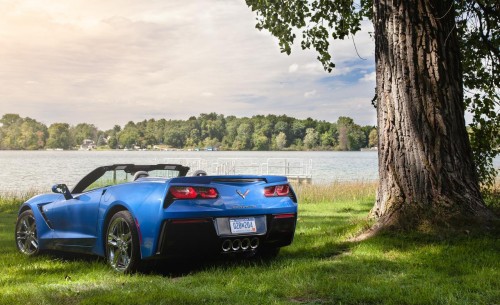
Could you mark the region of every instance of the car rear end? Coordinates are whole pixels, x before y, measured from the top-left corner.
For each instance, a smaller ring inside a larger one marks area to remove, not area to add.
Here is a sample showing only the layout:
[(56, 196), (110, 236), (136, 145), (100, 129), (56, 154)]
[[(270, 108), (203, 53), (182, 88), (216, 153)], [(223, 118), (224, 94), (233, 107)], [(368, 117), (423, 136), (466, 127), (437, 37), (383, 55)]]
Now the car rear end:
[(161, 225), (156, 255), (164, 257), (238, 253), (255, 253), (260, 250), (267, 249), (276, 249), (290, 244), (293, 240), (297, 218), (297, 198), (292, 188), (285, 177), (277, 176), (203, 176), (174, 178), (170, 182), (163, 206), (164, 219)]

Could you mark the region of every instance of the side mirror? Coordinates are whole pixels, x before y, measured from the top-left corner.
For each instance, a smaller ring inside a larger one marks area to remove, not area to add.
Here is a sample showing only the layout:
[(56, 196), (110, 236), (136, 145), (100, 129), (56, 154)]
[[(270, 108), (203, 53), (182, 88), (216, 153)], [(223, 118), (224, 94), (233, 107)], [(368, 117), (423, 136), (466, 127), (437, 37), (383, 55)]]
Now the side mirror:
[(57, 184), (52, 187), (52, 191), (55, 193), (58, 193), (63, 194), (66, 200), (73, 199), (73, 197), (70, 192), (68, 188), (65, 184)]

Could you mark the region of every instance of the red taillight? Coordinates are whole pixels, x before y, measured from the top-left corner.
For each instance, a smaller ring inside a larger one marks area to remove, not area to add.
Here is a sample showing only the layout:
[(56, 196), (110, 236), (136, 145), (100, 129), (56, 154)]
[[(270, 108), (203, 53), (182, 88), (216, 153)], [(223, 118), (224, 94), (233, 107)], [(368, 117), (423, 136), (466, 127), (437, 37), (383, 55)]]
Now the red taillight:
[(266, 197), (283, 196), (287, 196), (289, 195), (289, 191), (290, 189), (288, 184), (284, 184), (286, 185), (281, 185), (266, 187), (264, 190), (264, 194)]
[(275, 191), (276, 187), (274, 186), (270, 186), (272, 187), (266, 187), (264, 191), (264, 195), (267, 197), (270, 197), (275, 196)]
[(214, 199), (218, 197), (218, 191), (214, 188), (200, 187), (182, 186), (174, 186), (169, 189), (172, 196), (176, 199), (194, 199), (198, 198), (209, 199)]
[(289, 186), (287, 185), (278, 185), (280, 186), (276, 186), (276, 192), (277, 196), (287, 196), (289, 193)]
[(197, 194), (194, 188), (192, 187), (187, 187), (175, 186), (170, 188), (170, 191), (174, 198), (181, 199), (193, 199), (197, 197)]
[(294, 218), (295, 216), (295, 214), (289, 213), (285, 213), (287, 214), (280, 214), (274, 215), (274, 218), (277, 219)]
[(214, 188), (200, 188), (199, 191), (199, 195), (203, 198), (210, 199), (214, 199), (218, 197), (218, 194), (216, 189)]

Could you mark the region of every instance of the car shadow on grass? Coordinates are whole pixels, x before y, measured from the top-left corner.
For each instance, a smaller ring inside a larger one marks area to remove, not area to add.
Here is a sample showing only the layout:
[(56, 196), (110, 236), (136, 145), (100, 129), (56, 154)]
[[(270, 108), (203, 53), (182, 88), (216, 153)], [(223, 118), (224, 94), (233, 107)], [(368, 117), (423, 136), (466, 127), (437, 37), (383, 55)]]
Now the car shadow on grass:
[[(269, 264), (276, 259), (268, 258), (245, 258), (235, 255), (213, 255), (209, 256), (198, 256), (178, 258), (160, 259), (143, 260), (135, 273), (145, 275), (158, 275), (170, 278), (176, 278), (194, 274), (210, 269), (217, 268), (223, 268), (241, 266), (264, 266)], [(107, 263), (105, 258), (96, 255), (72, 253), (57, 251), (45, 251), (42, 257), (52, 261), (72, 263), (99, 263), (104, 267)], [(57, 270), (71, 273), (71, 265), (68, 264), (66, 270)], [(54, 268), (53, 273), (57, 273)]]
[[(205, 271), (211, 269), (238, 267), (265, 267), (277, 263), (282, 263), (286, 261), (296, 260), (300, 261), (305, 260), (332, 258), (336, 256), (343, 255), (349, 252), (354, 243), (347, 241), (345, 237), (333, 236), (338, 234), (343, 235), (353, 227), (352, 221), (354, 217), (348, 213), (342, 213), (346, 215), (329, 216), (309, 215), (300, 216), (292, 245), (282, 248), (277, 257), (269, 257), (263, 258), (258, 256), (252, 257), (245, 256), (241, 253), (237, 254), (225, 254), (178, 259), (153, 260), (144, 262), (142, 267), (139, 272), (145, 274), (160, 275), (173, 278), (180, 277)], [(313, 228), (321, 228), (316, 230)]]
[(139, 273), (147, 275), (158, 275), (171, 278), (176, 278), (194, 274), (208, 270), (223, 268), (243, 266), (262, 266), (269, 265), (275, 259), (247, 258), (242, 258), (238, 256), (228, 255), (222, 255), (218, 256), (215, 255), (208, 257), (174, 258), (175, 259), (161, 259), (144, 261), (138, 271)]

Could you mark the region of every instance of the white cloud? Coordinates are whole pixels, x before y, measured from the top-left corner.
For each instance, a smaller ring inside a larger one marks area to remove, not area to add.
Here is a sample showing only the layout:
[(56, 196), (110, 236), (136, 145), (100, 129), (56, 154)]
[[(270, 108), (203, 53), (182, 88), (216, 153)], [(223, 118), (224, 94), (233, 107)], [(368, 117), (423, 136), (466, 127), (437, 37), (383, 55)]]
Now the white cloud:
[(299, 67), (298, 64), (295, 63), (289, 66), (289, 73), (292, 73), (297, 71)]
[(312, 97), (316, 95), (316, 90), (311, 90), (313, 91), (308, 91), (304, 93), (304, 97), (307, 98), (308, 98)]
[(364, 82), (375, 83), (376, 77), (376, 73), (374, 72), (370, 72), (372, 73), (367, 73), (363, 75), (363, 76), (360, 80), (360, 82)]
[[(352, 106), (365, 100), (367, 107), (373, 94), (372, 87), (346, 81), (361, 70), (373, 71), (373, 43), (367, 34), (358, 35), (355, 41), (361, 56), (369, 58), (365, 61), (358, 59), (352, 41), (334, 42), (332, 52), (337, 67), (330, 75), (325, 72), (312, 51), (302, 51), (298, 42), (289, 57), (280, 53), (277, 40), (268, 33), (256, 31), (254, 13), (239, 0), (214, 1), (200, 0), (195, 1), (85, 0), (2, 0), (0, 4), (0, 56), (3, 65), (0, 71), (0, 114), (11, 112), (37, 119), (47, 124), (61, 121), (75, 124), (84, 121), (106, 128), (132, 120), (136, 121), (154, 117), (185, 119), (203, 112), (215, 111), (227, 115), (248, 116), (267, 113), (284, 114), (301, 118), (309, 117), (333, 121), (340, 115), (349, 115), (362, 124), (374, 121), (374, 112), (364, 107), (354, 111)], [(304, 97), (313, 97), (308, 103), (304, 103)], [(322, 104), (331, 105), (327, 110)]]

